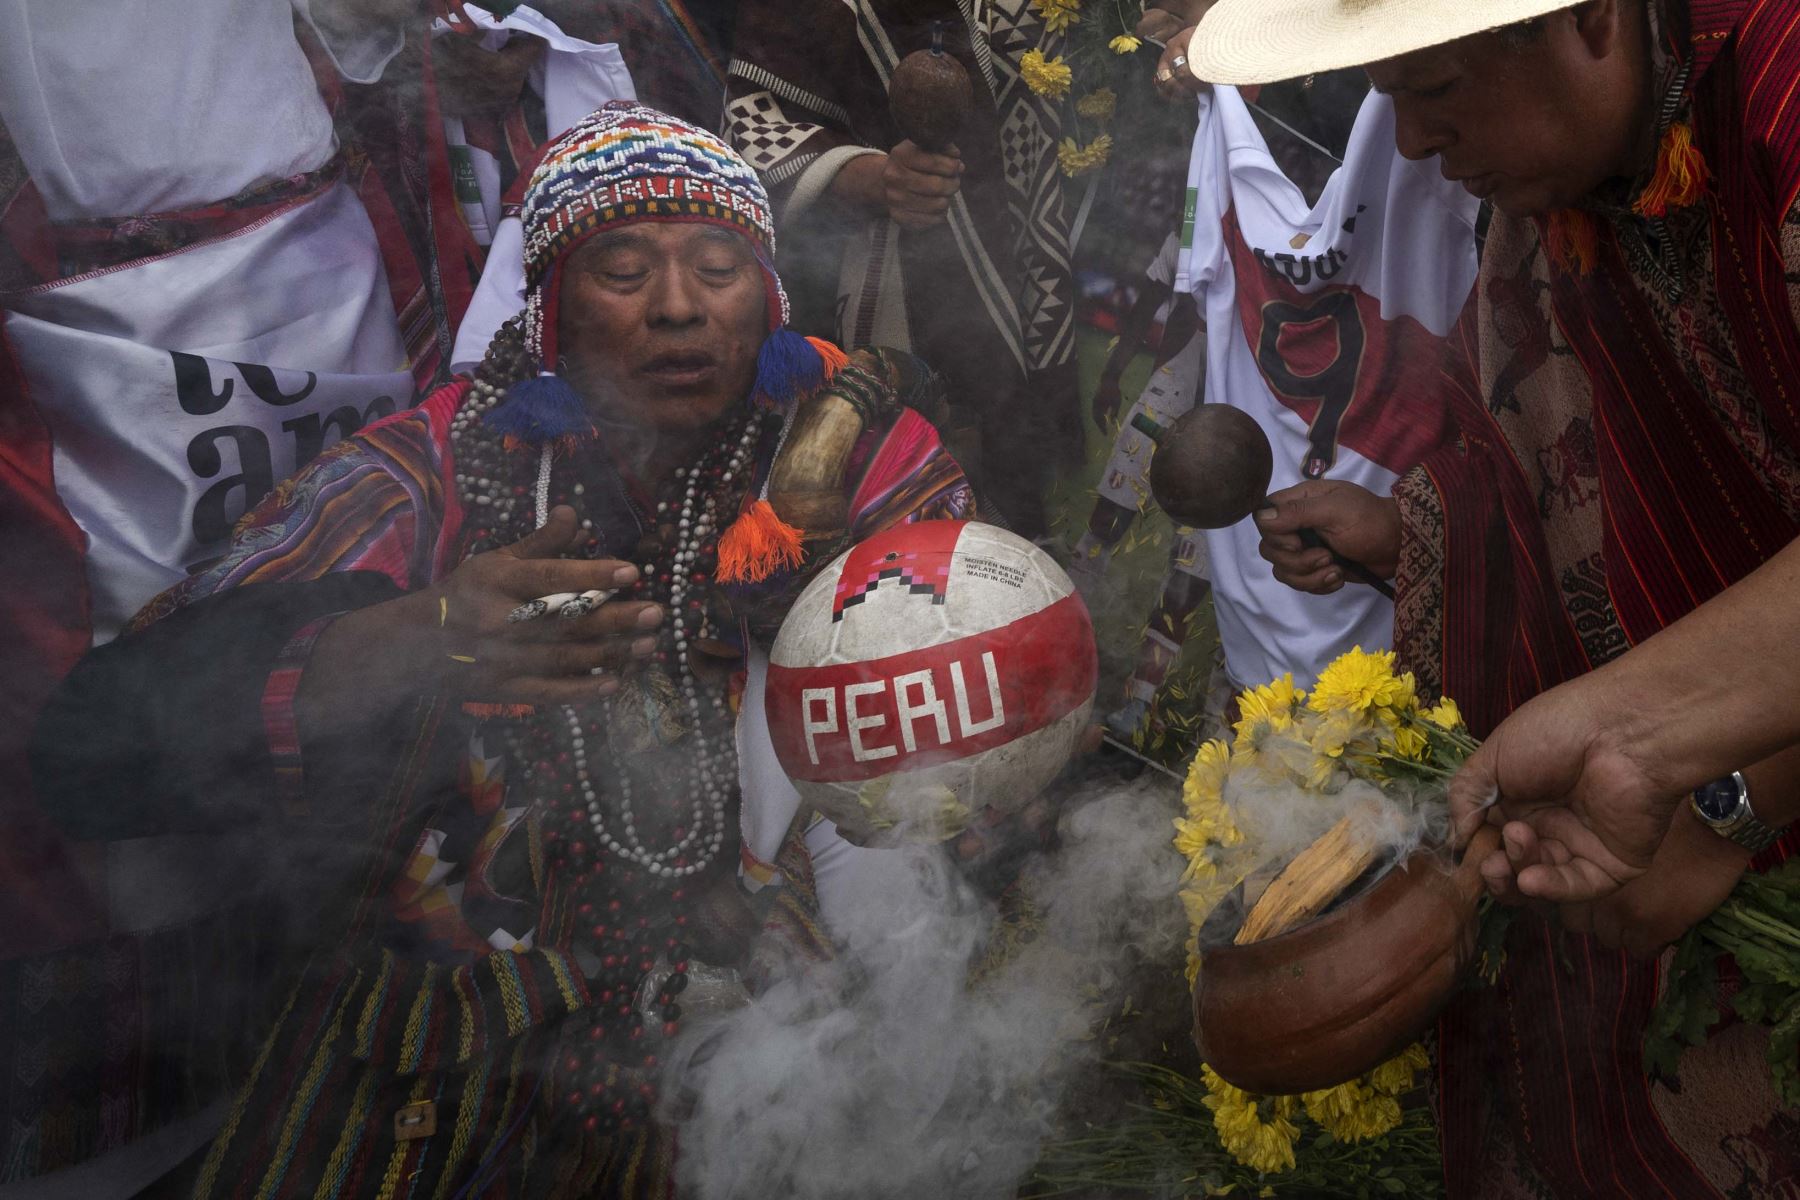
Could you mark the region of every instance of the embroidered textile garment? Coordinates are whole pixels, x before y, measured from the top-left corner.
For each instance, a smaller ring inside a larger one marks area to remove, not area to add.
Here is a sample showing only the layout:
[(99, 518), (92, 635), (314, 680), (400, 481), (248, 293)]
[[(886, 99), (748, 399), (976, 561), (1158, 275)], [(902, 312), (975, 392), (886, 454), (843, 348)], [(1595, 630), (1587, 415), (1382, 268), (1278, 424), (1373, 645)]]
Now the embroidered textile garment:
[[(1693, 128), (1715, 179), (1702, 204), (1653, 230), (1621, 215), (1600, 223), (1598, 264), (1587, 276), (1552, 269), (1536, 225), (1496, 216), (1488, 238), (1476, 304), (1457, 336), (1478, 373), (1464, 377), (1454, 399), (1461, 444), (1428, 458), (1396, 488), (1404, 526), (1396, 636), (1406, 664), (1459, 700), (1479, 733), (1533, 694), (1616, 656), (1751, 571), (1800, 533), (1794, 501), (1800, 477), (1800, 341), (1794, 199), (1800, 183), (1800, 117), (1787, 102), (1800, 57), (1800, 4), (1712, 1), (1664, 12), (1673, 53), (1690, 63)], [(1791, 1118), (1777, 1111), (1751, 1046), (1761, 1032), (1733, 1029), (1683, 1057), (1680, 1095), (1646, 1079), (1640, 1053), (1645, 1021), (1656, 994), (1656, 970), (1525, 917), (1513, 937), (1501, 985), (1466, 997), (1443, 1019), (1443, 1141), (1455, 1196), (1772, 1194), (1800, 1177)], [(1762, 865), (1800, 847), (1792, 835)]]
[[(238, 780), (200, 755), (180, 794), (145, 798), (145, 807), (177, 820), (267, 820), (271, 794), (294, 837), (320, 843), (321, 874), (352, 883), (341, 896), (307, 896), (321, 950), (293, 990), (200, 1180), (197, 1195), (376, 1195), (398, 1180), (413, 1180), (422, 1195), (483, 1180), (476, 1194), (649, 1196), (667, 1194), (670, 1145), (652, 1132), (610, 1137), (554, 1124), (566, 1087), (558, 1076), (558, 1039), (579, 1034), (580, 1013), (596, 1002), (573, 950), (581, 919), (572, 880), (543, 853), (542, 812), (510, 813), (506, 766), (484, 739), (480, 764), (471, 761), (473, 719), (430, 698), (348, 745), (300, 745), (292, 717), (293, 688), (314, 639), (333, 615), (387, 599), (445, 576), (461, 561), (466, 531), (449, 431), (468, 384), (439, 391), (425, 405), (361, 432), (276, 491), (249, 517), (224, 560), (173, 589), (141, 617), (139, 632), (76, 670), (74, 699), (45, 719), (55, 722), (113, 695), (121, 746), (160, 747), (176, 741), (153, 708), (180, 709), (182, 703), (142, 704), (143, 687), (120, 687), (117, 665), (193, 643), (192, 629), (258, 630), (254, 646), (232, 639), (230, 661), (191, 671), (193, 684), (215, 694), (220, 728), (207, 736), (256, 744), (264, 764)], [(896, 522), (972, 513), (970, 490), (921, 417), (904, 410), (891, 427), (866, 434), (849, 483), (854, 537)], [(817, 959), (826, 945), (813, 923), (810, 871), (801, 841), (792, 836), (774, 860), (785, 885), (769, 891), (767, 923), (791, 949)], [(405, 1102), (436, 1102), (438, 1133), (396, 1142), (392, 1113)], [(605, 503), (592, 488), (595, 526), (606, 525)], [(720, 859), (727, 872), (740, 855), (735, 836)], [(90, 790), (72, 785), (55, 803), (74, 803)], [(269, 609), (279, 596), (295, 607)]]
[(817, 236), (842, 218), (828, 192), (839, 169), (856, 156), (887, 150), (902, 140), (887, 111), (887, 80), (902, 57), (930, 45), (933, 19), (947, 23), (946, 50), (962, 61), (975, 89), (974, 109), (957, 141), (965, 169), (946, 222), (923, 230), (904, 230), (886, 218), (856, 217), (844, 253), (836, 301), (836, 342), (850, 349), (875, 344), (909, 348), (945, 376), (960, 423), (983, 425), (983, 465), (976, 469), (986, 497), (998, 485), (1001, 511), (1027, 525), (1040, 516), (1041, 498), (1032, 494), (1052, 459), (1083, 445), (1073, 388), (1074, 304), (1068, 226), (1055, 154), (1061, 123), (1057, 103), (1031, 93), (1019, 72), (1021, 56), (1040, 45), (1048, 58), (1063, 51), (1063, 35), (1048, 33), (1027, 0), (1004, 0), (976, 5), (897, 0), (767, 0), (742, 7), (729, 87), (727, 135), (768, 185), (785, 237)]

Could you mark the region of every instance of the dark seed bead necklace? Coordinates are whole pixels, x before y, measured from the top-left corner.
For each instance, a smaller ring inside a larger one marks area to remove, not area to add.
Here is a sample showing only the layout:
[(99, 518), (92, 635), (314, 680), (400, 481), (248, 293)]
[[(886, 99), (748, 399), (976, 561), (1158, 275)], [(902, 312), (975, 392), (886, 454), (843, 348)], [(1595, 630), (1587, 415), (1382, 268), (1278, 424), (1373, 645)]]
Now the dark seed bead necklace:
[[(705, 627), (721, 528), (734, 518), (749, 484), (757, 449), (780, 436), (781, 418), (745, 411), (691, 465), (675, 471), (654, 496), (655, 513), (638, 512), (640, 525), (656, 531), (636, 547), (640, 576), (629, 597), (654, 601), (666, 611), (651, 669), (668, 675), (690, 745), (681, 779), (656, 781), (649, 811), (632, 783), (632, 765), (609, 746), (613, 701), (542, 711), (506, 726), (503, 736), (526, 798), (541, 809), (548, 864), (575, 881), (577, 932), (596, 966), (589, 973), (595, 1020), (578, 1046), (564, 1053), (565, 1099), (590, 1130), (606, 1131), (643, 1121), (655, 1096), (646, 1074), (656, 1065), (653, 1034), (673, 1035), (678, 1029), (689, 964), (690, 880), (715, 865), (728, 839), (739, 779), (733, 720), (724, 689), (697, 680), (691, 659)], [(550, 450), (508, 449), (482, 423), (513, 381), (526, 375), (528, 360), (515, 322), (499, 333), (451, 425), (455, 483), (464, 508), (467, 556), (510, 544), (544, 523), (557, 503), (586, 508), (579, 451), (560, 461)], [(591, 518), (584, 515), (578, 556), (597, 557), (602, 550)]]

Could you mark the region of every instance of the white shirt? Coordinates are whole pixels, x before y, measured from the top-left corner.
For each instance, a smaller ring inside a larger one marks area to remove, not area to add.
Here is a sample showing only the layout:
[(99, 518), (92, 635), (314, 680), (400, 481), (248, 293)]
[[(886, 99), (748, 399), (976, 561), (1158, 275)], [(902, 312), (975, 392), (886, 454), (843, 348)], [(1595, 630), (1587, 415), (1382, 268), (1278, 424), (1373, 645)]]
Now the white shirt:
[[(336, 149), (331, 119), (293, 27), (295, 13), (309, 20), (315, 0), (183, 0), (179, 5), (148, 0), (0, 0), (0, 114), (53, 220), (133, 216), (198, 207), (323, 165)], [(391, 27), (340, 45), (324, 39), (340, 71), (353, 82), (373, 82), (403, 43), (403, 31)]]
[[(498, 49), (514, 36), (532, 36), (545, 42), (545, 52), (527, 82), (544, 99), (549, 139), (556, 138), (611, 100), (636, 100), (635, 88), (617, 43), (591, 44), (563, 33), (551, 20), (523, 5), (502, 20), (473, 5), (464, 8), (471, 20), (485, 31), (480, 36), (488, 49)], [(460, 121), (446, 120), (446, 137), (453, 155), (464, 155), (481, 191), (481, 201), (464, 205), (465, 214), (479, 241), (488, 241), (489, 249), (483, 273), (456, 334), (451, 361), (452, 371), (469, 372), (481, 361), (500, 326), (523, 310), (526, 304), (522, 222), (516, 217), (502, 217), (498, 165), (485, 151), (465, 145)]]
[[(1443, 413), (1434, 390), (1444, 343), (1470, 292), (1477, 270), (1474, 224), (1479, 203), (1461, 187), (1442, 178), (1435, 161), (1409, 162), (1395, 148), (1392, 101), (1373, 93), (1363, 102), (1341, 166), (1312, 207), (1277, 167), (1236, 88), (1219, 86), (1203, 97), (1190, 167), (1185, 245), (1175, 287), (1196, 293), (1207, 324), (1206, 398), (1247, 411), (1267, 433), (1275, 458), (1270, 493), (1299, 483), (1309, 457), (1318, 459), (1313, 477), (1354, 482), (1382, 495), (1431, 448), (1427, 434)], [(1289, 671), (1306, 688), (1325, 664), (1354, 645), (1386, 649), (1392, 642), (1393, 606), (1370, 587), (1351, 582), (1329, 597), (1298, 592), (1277, 582), (1257, 550), (1261, 536), (1248, 518), (1232, 527), (1207, 533), (1219, 630), (1228, 672), (1239, 687), (1260, 684)], [(1311, 437), (1315, 417), (1338, 412), (1337, 436)], [(1271, 388), (1271, 370), (1281, 375), (1283, 394)]]

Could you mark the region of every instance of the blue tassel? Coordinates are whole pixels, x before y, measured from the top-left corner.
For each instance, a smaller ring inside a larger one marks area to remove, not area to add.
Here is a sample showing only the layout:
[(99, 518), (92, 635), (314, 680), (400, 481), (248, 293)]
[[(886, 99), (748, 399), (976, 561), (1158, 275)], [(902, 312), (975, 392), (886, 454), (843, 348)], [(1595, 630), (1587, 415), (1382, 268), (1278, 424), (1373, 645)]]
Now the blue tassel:
[(755, 383), (755, 394), (775, 404), (784, 404), (820, 386), (824, 381), (825, 366), (816, 349), (802, 336), (783, 326), (769, 334), (759, 350)]
[(517, 382), (508, 389), (505, 399), (485, 416), (484, 423), (511, 443), (539, 446), (549, 442), (580, 439), (593, 436), (595, 430), (581, 397), (565, 380), (554, 374), (546, 372)]

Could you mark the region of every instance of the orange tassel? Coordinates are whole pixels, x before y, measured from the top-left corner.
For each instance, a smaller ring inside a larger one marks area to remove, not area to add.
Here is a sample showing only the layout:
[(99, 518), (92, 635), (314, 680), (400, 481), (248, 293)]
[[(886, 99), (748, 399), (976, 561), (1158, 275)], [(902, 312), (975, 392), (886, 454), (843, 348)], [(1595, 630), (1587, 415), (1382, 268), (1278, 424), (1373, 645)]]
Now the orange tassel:
[(1633, 211), (1642, 216), (1659, 218), (1666, 215), (1670, 208), (1687, 206), (1697, 202), (1710, 175), (1703, 156), (1694, 143), (1691, 126), (1683, 122), (1672, 124), (1665, 132), (1659, 146), (1656, 167), (1651, 180), (1633, 204)]
[(1592, 272), (1598, 260), (1598, 231), (1591, 216), (1578, 210), (1564, 209), (1553, 213), (1547, 218), (1545, 232), (1545, 245), (1551, 264), (1558, 269), (1584, 276)]
[(818, 353), (823, 365), (823, 378), (827, 383), (848, 363), (849, 357), (846, 352), (834, 344), (822, 338), (807, 336), (806, 340)]
[(798, 566), (803, 559), (802, 532), (781, 519), (767, 499), (759, 499), (740, 515), (721, 536), (718, 543), (716, 579), (728, 583), (761, 582), (779, 570)]

